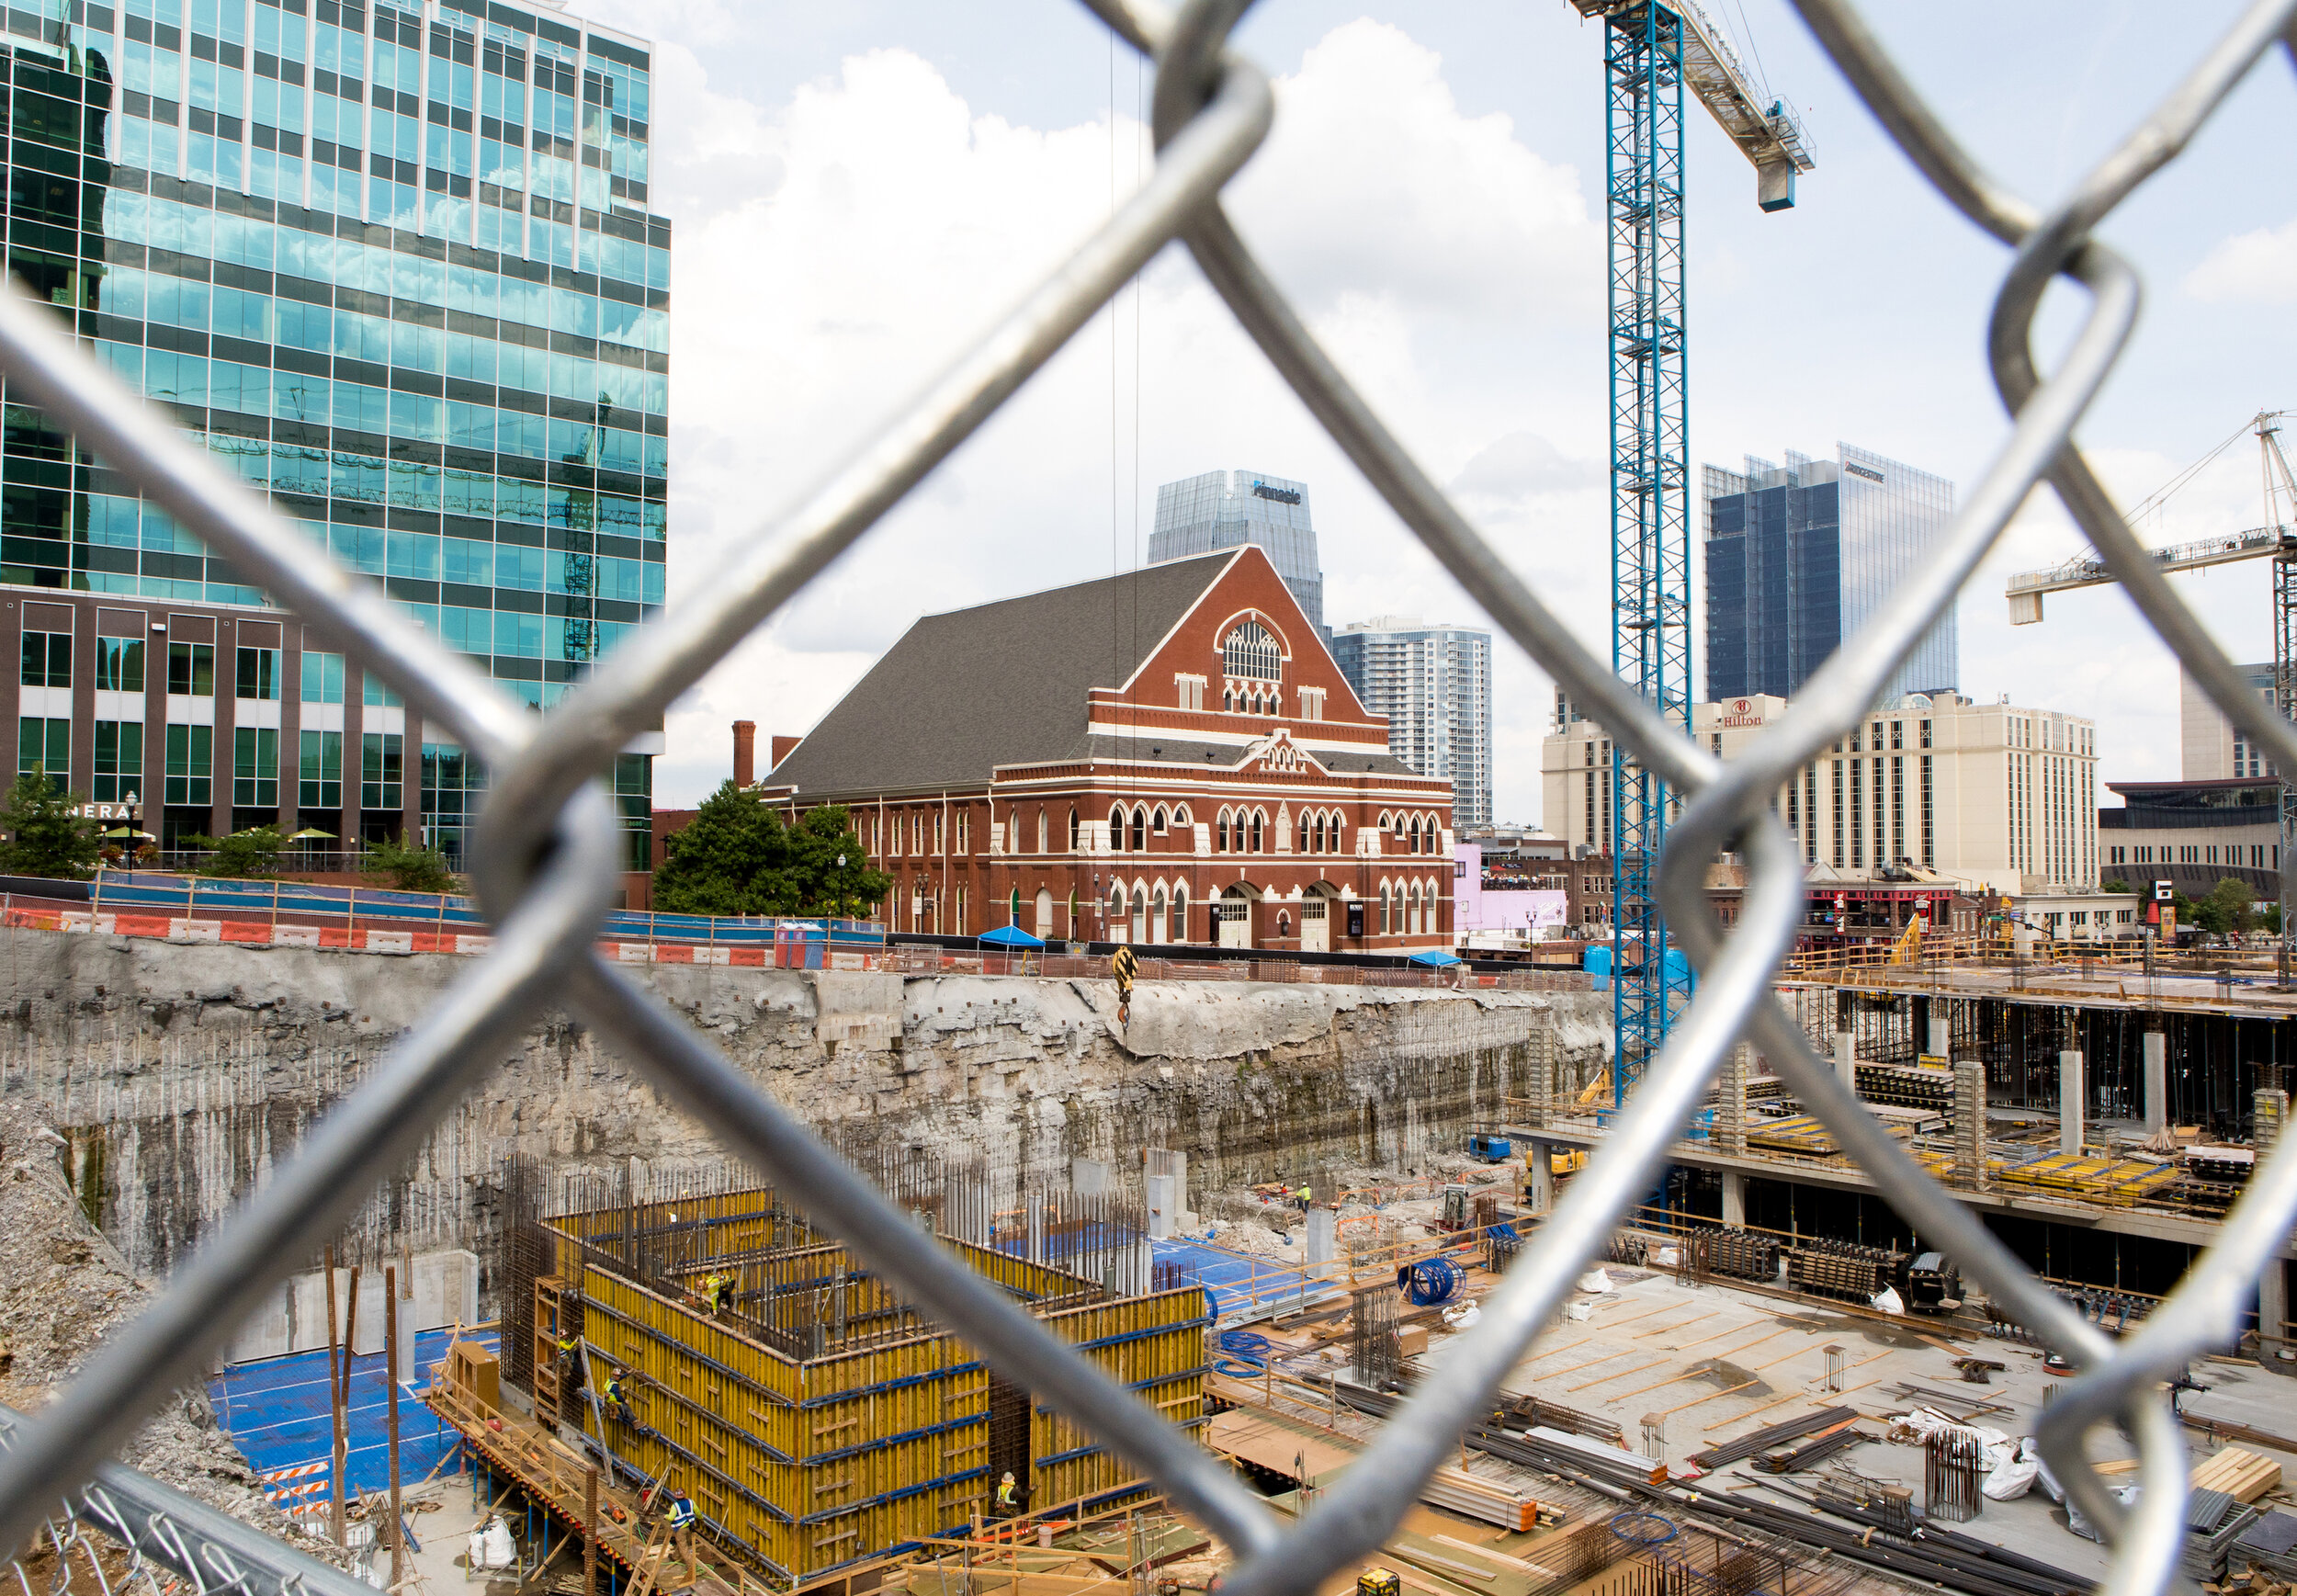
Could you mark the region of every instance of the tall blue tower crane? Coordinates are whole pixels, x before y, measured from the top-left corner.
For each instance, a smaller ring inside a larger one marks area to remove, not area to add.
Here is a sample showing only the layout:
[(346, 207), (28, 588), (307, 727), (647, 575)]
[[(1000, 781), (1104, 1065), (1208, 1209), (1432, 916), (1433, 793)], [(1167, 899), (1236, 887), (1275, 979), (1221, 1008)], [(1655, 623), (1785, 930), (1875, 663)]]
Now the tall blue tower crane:
[[(1603, 22), (1606, 89), (1613, 665), (1666, 719), (1689, 734), (1692, 696), (1687, 347), (1684, 277), (1683, 108), (1687, 87), (1756, 167), (1759, 206), (1767, 212), (1793, 207), (1795, 175), (1816, 164), (1803, 130), (1782, 103), (1760, 94), (1719, 32), (1690, 0), (1570, 0), (1581, 16)], [(1665, 1039), (1677, 997), (1688, 989), (1688, 969), (1669, 964), (1665, 922), (1653, 888), (1673, 801), (1658, 775), (1641, 768), (1612, 741), (1614, 1101), (1620, 1103)]]

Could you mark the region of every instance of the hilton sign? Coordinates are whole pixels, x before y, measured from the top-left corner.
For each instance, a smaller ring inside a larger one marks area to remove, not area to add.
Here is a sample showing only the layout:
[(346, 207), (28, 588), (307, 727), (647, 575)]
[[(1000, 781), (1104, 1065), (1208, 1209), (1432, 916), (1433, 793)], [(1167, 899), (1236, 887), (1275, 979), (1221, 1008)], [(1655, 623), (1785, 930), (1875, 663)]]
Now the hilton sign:
[(1755, 701), (1748, 698), (1737, 698), (1722, 703), (1723, 713), (1717, 724), (1723, 728), (1758, 727), (1766, 723), (1761, 710)]

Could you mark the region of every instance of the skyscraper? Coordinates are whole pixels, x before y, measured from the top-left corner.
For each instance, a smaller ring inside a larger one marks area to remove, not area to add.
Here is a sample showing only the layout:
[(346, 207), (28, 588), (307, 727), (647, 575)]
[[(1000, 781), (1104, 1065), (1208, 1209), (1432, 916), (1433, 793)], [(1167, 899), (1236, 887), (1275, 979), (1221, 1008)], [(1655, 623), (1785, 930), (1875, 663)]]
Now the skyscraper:
[(1492, 812), (1490, 633), (1471, 628), (1423, 623), (1414, 617), (1384, 617), (1341, 628), (1330, 639), (1333, 656), (1367, 710), (1388, 717), (1389, 750), (1420, 775), (1452, 781), (1454, 824), (1461, 831), (1490, 824)]
[[(1703, 467), (1707, 680), (1703, 696), (1710, 701), (1767, 694), (1792, 698), (1815, 670), (1933, 549), (1953, 511), (1953, 483), (1853, 446), (1839, 444), (1837, 460), (1815, 460), (1789, 451), (1784, 469), (1749, 456), (1744, 474)], [(1958, 686), (1958, 629), (1952, 607), (1898, 670), (1884, 696), (1945, 691)]]
[(1323, 583), (1306, 484), (1257, 472), (1216, 470), (1160, 486), (1148, 558), (1153, 564), (1252, 543), (1264, 549), (1289, 590), (1319, 630), (1326, 630), (1322, 605)]
[[(22, 10), (7, 13), (9, 264), (104, 362), (322, 543), (526, 703), (544, 710), (664, 596), (669, 222), (647, 212), (651, 62), (645, 44), (553, 12), (412, 0), (407, 6), (298, 0), (129, 0), (124, 8), (74, 4), (70, 24)], [(419, 834), (456, 858), (484, 774), (350, 660), (302, 646), (302, 627), (32, 409), (10, 403), (0, 440), (0, 583), (17, 590), (0, 627), (20, 630), (17, 769), (39, 765), (99, 802), (130, 804), (164, 841), (267, 823), (342, 840)], [(623, 753), (613, 774), (637, 867), (643, 867), (656, 732)]]

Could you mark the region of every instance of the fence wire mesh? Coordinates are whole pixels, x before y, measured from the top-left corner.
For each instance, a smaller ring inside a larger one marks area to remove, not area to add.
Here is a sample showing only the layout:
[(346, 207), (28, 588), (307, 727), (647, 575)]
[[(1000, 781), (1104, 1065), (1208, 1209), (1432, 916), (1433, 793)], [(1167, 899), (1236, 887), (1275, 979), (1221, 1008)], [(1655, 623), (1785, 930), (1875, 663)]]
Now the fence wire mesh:
[[(1789, 775), (1860, 719), (2031, 491), (2046, 481), (2146, 617), (2230, 720), (2285, 769), (2297, 769), (2297, 730), (2255, 696), (2147, 556), (2071, 439), (2134, 330), (2137, 276), (2093, 231), (2142, 183), (2173, 162), (2223, 99), (2279, 43), (2297, 59), (2296, 0), (2258, 0), (2099, 165), (2046, 210), (2006, 190), (1970, 158), (1842, 0), (1794, 0), (1806, 25), (1907, 156), (1951, 205), (2011, 251), (1988, 325), (1988, 357), (2011, 425), (1932, 560), (1887, 601), (1748, 756), (1726, 765), (1670, 730), (1586, 649), (1446, 499), (1335, 368), (1229, 225), (1220, 197), (1272, 124), (1268, 79), (1225, 43), (1249, 0), (1192, 0), (1174, 13), (1144, 0), (1085, 0), (1092, 10), (1154, 63), (1155, 166), (1133, 199), (734, 565), (624, 646), (540, 723), (325, 555), (118, 385), (20, 291), (0, 295), (0, 371), (189, 530), (442, 725), (497, 776), (473, 853), (496, 946), (177, 1274), (159, 1304), (104, 1348), (0, 1460), (0, 1545), (19, 1545), (173, 1389), (187, 1382), (285, 1271), (330, 1238), (546, 1004), (570, 1007), (752, 1166), (842, 1236), (897, 1289), (979, 1348), (995, 1368), (1100, 1436), (1235, 1553), (1231, 1596), (1304, 1591), (1382, 1542), (1647, 1183), (1726, 1051), (1743, 1036), (1760, 1048), (1901, 1211), (2008, 1311), (2078, 1362), (2041, 1427), (2050, 1466), (2114, 1546), (2110, 1592), (2159, 1591), (2176, 1577), (2187, 1455), (2159, 1384), (2234, 1332), (2249, 1287), (2297, 1218), (2297, 1138), (2284, 1138), (2178, 1289), (2135, 1333), (2112, 1341), (2039, 1282), (1865, 1114), (1770, 990), (1803, 911), (1800, 867), (1766, 801)], [(1176, 238), (1332, 438), (1473, 598), (1640, 763), (1687, 799), (1658, 870), (1661, 900), (1705, 979), (1601, 1151), (1517, 1260), (1446, 1368), (1296, 1524), (1285, 1527), (1216, 1462), (947, 1254), (680, 1020), (595, 956), (592, 940), (620, 868), (617, 816), (593, 774), (961, 444), (1167, 243)], [(2030, 349), (2031, 324), (2046, 287), (2062, 275), (2085, 294), (2087, 317), (2056, 368), (2044, 372)], [(2110, 1423), (2137, 1438), (2143, 1496), (2126, 1512), (2083, 1459), (2084, 1437)], [(1741, 918), (1726, 936), (1704, 908), (1703, 863), (1728, 844), (1752, 866)]]

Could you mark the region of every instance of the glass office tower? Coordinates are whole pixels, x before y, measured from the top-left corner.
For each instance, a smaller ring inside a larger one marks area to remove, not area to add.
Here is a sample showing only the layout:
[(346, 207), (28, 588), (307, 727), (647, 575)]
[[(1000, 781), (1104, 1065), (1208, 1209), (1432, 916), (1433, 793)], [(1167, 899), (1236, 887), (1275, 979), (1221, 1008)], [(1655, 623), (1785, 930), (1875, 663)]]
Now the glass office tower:
[[(1715, 700), (1770, 694), (1792, 698), (1816, 669), (1931, 551), (1953, 513), (1953, 483), (1864, 449), (1840, 443), (1837, 460), (1816, 460), (1789, 451), (1784, 468), (1749, 457), (1745, 473), (1704, 467), (1707, 699)], [(1895, 674), (1885, 696), (1958, 688), (1958, 627), (1951, 607)]]
[[(8, 10), (8, 266), (74, 326), (86, 347), (332, 551), (539, 711), (663, 600), (670, 224), (647, 211), (651, 84), (647, 46), (551, 11), (296, 0), (130, 0), (119, 9), (69, 0), (69, 13)], [(484, 774), (340, 657), (301, 648), (300, 626), (30, 408), (9, 402), (0, 447), (0, 583), (17, 590), (18, 770), (39, 764), (99, 801), (140, 802), (146, 828), (168, 838), (271, 822), (345, 839), (420, 833), (460, 862), (464, 822)], [(628, 750), (614, 774), (637, 868), (644, 866), (654, 735)]]
[(1148, 559), (1153, 564), (1252, 543), (1262, 547), (1312, 623), (1329, 637), (1322, 612), (1323, 583), (1306, 484), (1257, 472), (1216, 470), (1160, 486)]

